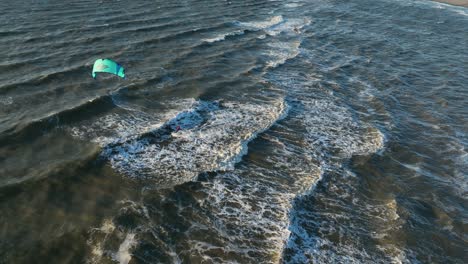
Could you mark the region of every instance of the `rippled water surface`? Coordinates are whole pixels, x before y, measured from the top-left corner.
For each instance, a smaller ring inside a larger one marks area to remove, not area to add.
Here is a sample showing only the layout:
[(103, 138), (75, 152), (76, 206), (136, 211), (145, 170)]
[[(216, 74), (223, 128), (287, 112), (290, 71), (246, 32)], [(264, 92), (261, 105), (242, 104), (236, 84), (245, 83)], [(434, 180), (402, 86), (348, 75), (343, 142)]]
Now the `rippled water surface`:
[[(426, 1), (381, 0), (213, 1), (23, 1), (0, 2), (0, 257), (2, 263), (466, 263), (467, 235), (468, 157), (467, 153), (468, 109), (468, 9)], [(102, 73), (95, 81), (91, 76), (92, 63), (99, 58), (113, 58), (126, 68), (126, 80)]]

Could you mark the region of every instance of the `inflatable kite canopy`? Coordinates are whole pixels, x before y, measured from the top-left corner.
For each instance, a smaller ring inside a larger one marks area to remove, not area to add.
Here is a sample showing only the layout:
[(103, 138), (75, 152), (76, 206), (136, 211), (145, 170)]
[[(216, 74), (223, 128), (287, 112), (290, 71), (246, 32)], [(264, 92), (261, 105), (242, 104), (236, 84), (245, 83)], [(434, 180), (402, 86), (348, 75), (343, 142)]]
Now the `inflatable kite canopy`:
[(93, 78), (96, 78), (96, 73), (99, 72), (104, 72), (114, 74), (120, 77), (125, 78), (124, 68), (120, 65), (114, 61), (109, 59), (99, 59), (95, 61), (93, 68), (92, 74)]

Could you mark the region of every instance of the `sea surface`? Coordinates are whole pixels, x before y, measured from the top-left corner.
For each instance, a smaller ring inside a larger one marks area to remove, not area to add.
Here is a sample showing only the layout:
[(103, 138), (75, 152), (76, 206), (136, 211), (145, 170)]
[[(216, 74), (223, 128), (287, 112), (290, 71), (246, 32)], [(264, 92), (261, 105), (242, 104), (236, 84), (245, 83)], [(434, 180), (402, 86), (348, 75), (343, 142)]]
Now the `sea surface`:
[[(255, 0), (93, 1), (24, 0), (0, 2), (0, 263), (399, 263), (468, 263), (468, 9), (421, 0), (315, 0), (273, 1)], [(91, 76), (92, 63), (98, 58), (111, 58), (125, 67), (126, 79), (103, 73), (94, 80)]]

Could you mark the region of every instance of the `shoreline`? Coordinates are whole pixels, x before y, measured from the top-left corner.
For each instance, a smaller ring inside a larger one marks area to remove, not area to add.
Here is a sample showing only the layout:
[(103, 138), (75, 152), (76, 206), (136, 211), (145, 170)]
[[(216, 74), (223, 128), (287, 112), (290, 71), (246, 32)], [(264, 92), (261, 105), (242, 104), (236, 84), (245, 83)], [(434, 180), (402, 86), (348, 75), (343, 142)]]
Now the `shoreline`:
[(468, 0), (434, 0), (432, 1), (443, 3), (452, 5), (457, 6), (468, 7)]

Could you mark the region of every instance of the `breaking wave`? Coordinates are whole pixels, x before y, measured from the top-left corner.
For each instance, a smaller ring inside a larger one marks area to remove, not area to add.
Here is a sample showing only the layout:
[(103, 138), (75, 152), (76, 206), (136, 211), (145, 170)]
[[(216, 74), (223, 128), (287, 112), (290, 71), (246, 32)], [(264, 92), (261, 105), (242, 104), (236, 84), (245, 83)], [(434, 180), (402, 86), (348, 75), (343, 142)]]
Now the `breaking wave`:
[[(161, 123), (162, 119), (146, 118), (142, 115), (134, 116), (130, 114), (126, 116), (113, 114), (103, 117), (93, 124), (72, 129), (74, 135), (90, 139), (104, 146), (102, 156), (109, 161), (113, 168), (125, 175), (134, 178), (154, 180), (159, 186), (165, 186), (179, 184), (192, 179), (202, 172), (232, 169), (234, 164), (246, 153), (247, 143), (251, 141), (258, 133), (267, 129), (284, 115), (286, 108), (285, 103), (281, 101), (273, 104), (243, 104), (232, 102), (217, 102), (193, 101), (190, 107)], [(107, 136), (96, 134), (96, 131)], [(182, 101), (176, 105), (183, 105)]]

